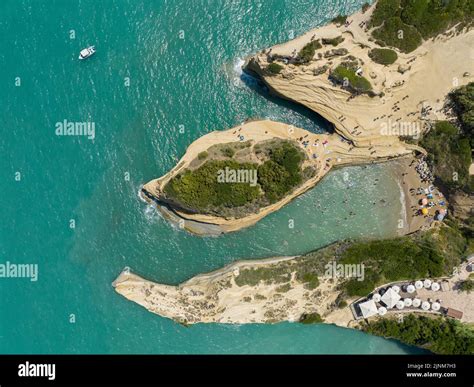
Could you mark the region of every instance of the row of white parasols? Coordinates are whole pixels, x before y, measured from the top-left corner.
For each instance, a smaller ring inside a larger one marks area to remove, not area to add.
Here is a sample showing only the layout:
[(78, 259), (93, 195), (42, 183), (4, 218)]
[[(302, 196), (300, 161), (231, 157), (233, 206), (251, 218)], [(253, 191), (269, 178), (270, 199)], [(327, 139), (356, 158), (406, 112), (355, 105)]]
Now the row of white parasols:
[[(431, 303), (427, 301), (423, 301), (418, 298), (405, 298), (397, 301), (394, 306), (398, 309), (401, 310), (407, 307), (411, 307), (420, 308), (423, 310), (427, 311), (431, 309), (433, 311), (439, 311), (441, 306), (439, 302), (435, 302)], [(428, 279), (424, 281), (416, 281), (414, 285), (410, 284), (407, 288), (407, 293), (414, 293), (416, 289), (426, 288), (427, 289), (431, 288), (431, 290), (436, 291), (440, 290), (440, 286), (437, 282), (433, 282)], [(387, 313), (387, 308), (382, 306), (378, 308), (377, 313), (382, 316)], [(372, 298), (374, 302), (380, 302), (382, 298), (379, 293), (375, 293)], [(400, 287), (396, 285), (390, 288), (396, 293), (400, 293)]]

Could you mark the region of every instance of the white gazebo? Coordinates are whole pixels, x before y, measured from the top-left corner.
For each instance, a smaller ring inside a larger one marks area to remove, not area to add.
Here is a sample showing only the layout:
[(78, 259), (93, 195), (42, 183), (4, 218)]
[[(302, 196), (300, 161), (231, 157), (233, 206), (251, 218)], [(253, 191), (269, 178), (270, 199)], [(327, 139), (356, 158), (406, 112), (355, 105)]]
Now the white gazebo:
[(439, 283), (435, 282), (433, 282), (431, 286), (431, 290), (435, 291), (439, 291), (440, 290), (440, 286)]
[(377, 315), (378, 311), (375, 302), (372, 300), (368, 300), (368, 301), (358, 304), (361, 311), (363, 317), (366, 318), (373, 317), (371, 316)]
[(415, 282), (415, 288), (418, 289), (422, 289), (423, 287), (423, 282), (420, 280), (419, 280)]
[(413, 298), (412, 305), (414, 307), (419, 308), (421, 304), (421, 300), (417, 298), (415, 298), (414, 300)]
[(393, 308), (400, 299), (400, 295), (391, 288), (389, 288), (384, 294), (381, 299), (381, 300), (389, 309)]
[(414, 293), (416, 289), (414, 285), (410, 284), (409, 286), (408, 284), (407, 291), (407, 292), (411, 294), (412, 293)]

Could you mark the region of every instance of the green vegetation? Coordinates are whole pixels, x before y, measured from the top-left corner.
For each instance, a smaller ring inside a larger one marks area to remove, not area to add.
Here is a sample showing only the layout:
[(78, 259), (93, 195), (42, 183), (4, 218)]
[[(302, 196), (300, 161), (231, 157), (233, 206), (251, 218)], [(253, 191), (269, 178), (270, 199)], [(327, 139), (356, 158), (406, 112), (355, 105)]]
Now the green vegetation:
[[(305, 156), (303, 152), (294, 144), (286, 140), (268, 145), (263, 151), (267, 159), (260, 165), (253, 163), (242, 163), (235, 160), (208, 160), (198, 168), (194, 170), (189, 169), (172, 178), (164, 188), (165, 195), (168, 200), (186, 210), (220, 214), (236, 208), (251, 205), (250, 212), (258, 207), (274, 203), (282, 198), (303, 181), (306, 176), (300, 168)], [(232, 181), (220, 181), (219, 176), (223, 176), (226, 170), (234, 171), (236, 177), (239, 172), (249, 175), (256, 173), (255, 186), (248, 182), (236, 180)], [(235, 155), (236, 151), (231, 145), (216, 149), (224, 156), (231, 158)], [(237, 144), (243, 148), (248, 147), (250, 144)], [(200, 160), (204, 157), (203, 152), (197, 156)]]
[(317, 39), (316, 41), (312, 41), (304, 46), (300, 51), (298, 55), (299, 60), (303, 63), (307, 63), (311, 61), (313, 58), (316, 50), (321, 48), (322, 47), (319, 41)]
[(417, 316), (410, 314), (405, 317), (401, 323), (391, 319), (381, 319), (370, 323), (363, 327), (366, 332), (388, 338), (394, 338), (410, 345), (414, 345), (422, 347), (439, 354), (474, 354), (474, 332), (472, 328), (457, 321), (449, 319), (438, 318), (434, 319), (423, 316)]
[(296, 146), (289, 142), (283, 142), (282, 144), (271, 149), (270, 148), (269, 159), (259, 166), (258, 171), (258, 181), (267, 199), (270, 203), (274, 203), (282, 198), (295, 187), (302, 182), (301, 164), (304, 158), (303, 154)]
[(411, 237), (403, 237), (394, 239), (355, 243), (353, 244), (342, 253), (341, 263), (346, 264), (365, 264), (365, 277), (363, 282), (356, 279), (349, 280), (346, 284), (346, 291), (349, 296), (364, 296), (371, 292), (378, 284), (400, 280), (425, 277), (437, 277), (443, 274), (444, 257), (432, 246), (427, 243), (415, 242)]
[(423, 138), (420, 143), (429, 153), (428, 160), (434, 171), (435, 176), (445, 185), (451, 189), (467, 187), (469, 181), (469, 167), (471, 163), (471, 148), (469, 139), (462, 136), (457, 128), (448, 122), (444, 121), (439, 121)]
[(303, 271), (298, 272), (296, 278), (300, 281), (305, 284), (305, 288), (309, 290), (313, 290), (317, 288), (319, 285), (319, 281), (318, 276), (314, 272), (310, 272), (302, 270)]
[(384, 22), (383, 26), (373, 31), (372, 36), (378, 40), (383, 41), (385, 45), (395, 47), (404, 53), (408, 53), (416, 49), (422, 42), (422, 37), (415, 27), (403, 23), (399, 17), (391, 17)]
[(384, 49), (374, 48), (376, 49), (372, 49), (369, 53), (369, 57), (375, 62), (384, 65), (388, 65), (392, 64), (397, 60), (398, 56), (396, 52), (390, 49)]
[(302, 315), (299, 321), (300, 323), (307, 324), (321, 323), (324, 322), (323, 318), (317, 313), (309, 313), (311, 314), (306, 314)]
[(341, 36), (339, 36), (335, 38), (324, 38), (322, 39), (322, 43), (325, 45), (329, 45), (336, 46), (343, 42), (344, 40), (345, 39)]
[(450, 98), (453, 104), (453, 108), (457, 115), (460, 124), (465, 136), (470, 139), (471, 147), (474, 147), (474, 81), (468, 84), (457, 89), (450, 94)]
[(219, 183), (217, 179), (219, 172), (227, 168), (235, 170), (243, 169), (251, 171), (257, 169), (257, 164), (249, 163), (241, 163), (231, 160), (220, 161), (214, 160), (210, 160), (194, 171), (188, 170), (170, 180), (163, 190), (168, 198), (174, 200), (186, 208), (202, 211), (206, 211), (209, 209), (223, 206), (228, 207), (235, 207), (242, 206), (259, 198), (260, 194), (259, 187), (248, 184), (236, 183)]
[(201, 151), (198, 155), (198, 159), (200, 160), (203, 160), (207, 158), (208, 156), (208, 152), (204, 151), (202, 153)]
[(474, 290), (474, 281), (469, 279), (468, 280), (462, 281), (459, 286), (459, 290), (462, 291), (468, 292), (469, 293)]
[(341, 84), (349, 89), (354, 92), (361, 93), (371, 91), (372, 87), (370, 83), (366, 78), (356, 75), (355, 71), (346, 67), (340, 64), (331, 74), (331, 79), (333, 79), (336, 83)]
[(235, 277), (235, 283), (239, 286), (254, 286), (258, 285), (261, 281), (265, 284), (284, 283), (288, 282), (291, 278), (291, 272), (287, 271), (284, 265), (274, 265), (272, 266), (266, 266), (255, 268), (250, 268), (242, 269), (237, 277)]
[[(370, 27), (379, 27), (371, 33), (375, 38), (383, 42), (387, 45), (399, 48), (402, 52), (410, 52), (417, 48), (421, 43), (423, 38), (427, 39), (438, 35), (457, 23), (461, 23), (467, 26), (472, 24), (474, 12), (474, 7), (472, 1), (466, 0), (440, 1), (441, 0), (379, 0), (372, 15), (370, 23)], [(399, 31), (403, 31), (403, 35), (399, 35)]]
[(281, 65), (275, 62), (271, 62), (267, 67), (267, 71), (271, 74), (275, 74), (274, 75), (278, 74), (282, 71), (284, 67)]
[(338, 308), (342, 309), (348, 306), (347, 302), (344, 300), (340, 301), (338, 304)]
[(276, 288), (276, 292), (283, 293), (285, 293), (289, 291), (290, 289), (291, 291), (291, 286), (288, 282), (287, 284), (282, 285)]
[(370, 27), (377, 27), (383, 24), (385, 21), (394, 16), (399, 16), (400, 12), (400, 0), (379, 0), (376, 5), (376, 7), (371, 17), (370, 23)]
[(221, 149), (221, 152), (223, 156), (231, 158), (234, 156), (235, 152), (235, 150), (230, 147), (225, 147)]
[(345, 23), (347, 19), (347, 15), (339, 15), (332, 19), (332, 22), (338, 25), (341, 25)]

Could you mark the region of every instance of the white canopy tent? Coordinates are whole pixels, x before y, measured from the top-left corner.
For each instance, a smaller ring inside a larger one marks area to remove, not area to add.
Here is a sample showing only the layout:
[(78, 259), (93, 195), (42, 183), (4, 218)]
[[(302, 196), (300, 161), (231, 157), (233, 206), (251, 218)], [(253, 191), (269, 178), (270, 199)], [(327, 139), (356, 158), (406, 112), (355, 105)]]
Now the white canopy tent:
[(368, 301), (358, 304), (362, 314), (364, 318), (368, 318), (372, 316), (377, 315), (378, 311), (375, 302), (372, 300), (368, 300)]
[(378, 293), (374, 293), (372, 299), (376, 302), (380, 302), (381, 298), (381, 295)]
[(384, 294), (381, 299), (382, 302), (389, 308), (393, 308), (400, 299), (400, 295), (391, 288), (389, 288)]
[(401, 300), (399, 300), (396, 304), (396, 308), (401, 310), (402, 309), (406, 306), (405, 305), (403, 301)]
[(415, 298), (412, 303), (413, 307), (419, 308), (421, 304), (421, 300), (417, 298)]

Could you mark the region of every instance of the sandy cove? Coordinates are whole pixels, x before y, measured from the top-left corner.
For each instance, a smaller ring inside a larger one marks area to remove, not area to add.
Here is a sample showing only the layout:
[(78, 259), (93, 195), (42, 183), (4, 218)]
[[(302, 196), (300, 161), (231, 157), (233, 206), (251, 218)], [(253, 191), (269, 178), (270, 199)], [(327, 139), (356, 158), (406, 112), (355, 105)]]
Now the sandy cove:
[[(173, 169), (167, 174), (144, 185), (143, 189), (150, 195), (142, 195), (142, 198), (152, 204), (161, 197), (163, 188), (171, 178), (188, 168), (191, 162), (196, 159), (199, 153), (205, 151), (213, 145), (239, 141), (239, 136), (243, 136), (243, 141), (252, 141), (256, 143), (266, 140), (277, 138), (296, 141), (308, 157), (305, 166), (310, 165), (314, 166), (317, 172), (315, 176), (307, 181), (281, 200), (273, 204), (260, 209), (257, 213), (240, 218), (227, 218), (201, 214), (191, 214), (157, 205), (157, 208), (170, 220), (184, 220), (183, 228), (197, 234), (205, 234), (235, 231), (252, 225), (269, 214), (281, 208), (292, 200), (317, 184), (333, 167), (383, 161), (393, 158), (412, 154), (414, 146), (402, 142), (396, 137), (390, 137), (390, 146), (385, 142), (381, 145), (376, 144), (369, 147), (356, 147), (337, 134), (316, 134), (290, 125), (268, 120), (261, 121), (251, 121), (234, 128), (222, 131), (215, 131), (203, 136), (192, 143), (188, 148), (185, 154)], [(218, 231), (209, 232), (209, 228), (199, 226), (204, 224), (217, 227)], [(308, 140), (309, 144), (306, 148), (301, 142)], [(304, 140), (299, 141), (302, 136)]]
[[(405, 54), (397, 51), (398, 59), (394, 64), (386, 66), (374, 62), (367, 56), (370, 49), (378, 47), (370, 38), (370, 33), (358, 25), (369, 22), (374, 6), (365, 13), (359, 12), (347, 18), (349, 26), (330, 24), (310, 31), (293, 40), (262, 51), (249, 59), (246, 66), (248, 71), (257, 74), (276, 95), (306, 106), (334, 124), (336, 131), (357, 145), (367, 146), (386, 143), (389, 147), (391, 142), (390, 134), (405, 135), (404, 131), (423, 129), (427, 120), (444, 119), (443, 105), (447, 94), (454, 88), (473, 81), (472, 61), (474, 57), (474, 29), (456, 36), (453, 29), (432, 40), (427, 41), (411, 53)], [(363, 75), (372, 83), (374, 93), (381, 96), (359, 95), (352, 99), (349, 92), (333, 84), (328, 78), (330, 69), (337, 67), (342, 56), (323, 57), (318, 59), (318, 54), (334, 49), (347, 49), (348, 54), (362, 60)], [(278, 61), (284, 68), (279, 75), (269, 75), (265, 70), (269, 62), (267, 56), (276, 54), (293, 59), (301, 49), (309, 42), (323, 38), (333, 38), (343, 35), (344, 41), (336, 46), (326, 45), (316, 51), (315, 59), (308, 64), (296, 65)], [(328, 64), (328, 69), (318, 76), (313, 72)], [(433, 109), (425, 110), (422, 115), (422, 107)]]

